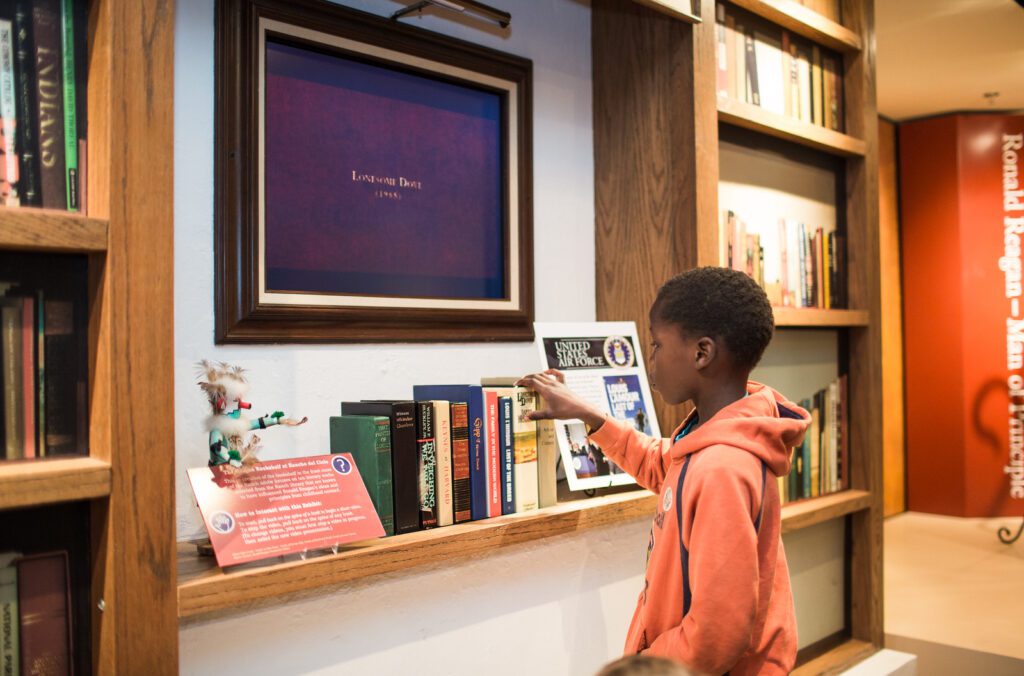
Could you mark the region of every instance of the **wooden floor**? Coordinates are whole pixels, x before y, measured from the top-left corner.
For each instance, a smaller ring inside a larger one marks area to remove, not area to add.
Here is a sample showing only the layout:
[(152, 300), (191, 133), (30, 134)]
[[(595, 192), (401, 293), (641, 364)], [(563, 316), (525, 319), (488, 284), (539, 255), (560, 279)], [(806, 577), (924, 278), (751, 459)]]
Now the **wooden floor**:
[(886, 520), (884, 534), (885, 627), (888, 647), (918, 653), (920, 674), (945, 673), (998, 673), (1024, 674), (1024, 537), (1013, 545), (1005, 545), (998, 540), (996, 533), (1000, 525), (1010, 526), (1015, 533), (1021, 519), (966, 519), (911, 513), (905, 513)]

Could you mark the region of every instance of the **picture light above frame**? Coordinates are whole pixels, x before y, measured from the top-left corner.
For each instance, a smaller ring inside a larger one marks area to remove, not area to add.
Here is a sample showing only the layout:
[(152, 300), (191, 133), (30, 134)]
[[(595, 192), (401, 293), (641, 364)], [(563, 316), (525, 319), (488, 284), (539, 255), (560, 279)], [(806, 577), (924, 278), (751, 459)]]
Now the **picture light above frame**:
[(532, 61), (318, 0), (219, 0), (217, 9), (215, 185), (216, 337), (217, 343), (533, 340), (532, 184)]

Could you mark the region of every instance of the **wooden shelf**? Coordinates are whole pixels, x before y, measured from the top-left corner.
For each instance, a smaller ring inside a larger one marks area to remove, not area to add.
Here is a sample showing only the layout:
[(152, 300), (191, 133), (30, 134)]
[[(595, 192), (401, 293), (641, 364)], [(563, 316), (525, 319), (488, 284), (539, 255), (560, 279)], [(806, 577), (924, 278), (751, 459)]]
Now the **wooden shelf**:
[(784, 505), (781, 510), (782, 514), (782, 533), (785, 534), (870, 508), (872, 501), (872, 496), (870, 492), (858, 490), (848, 490), (823, 496), (797, 501)]
[(413, 533), (349, 545), (337, 554), (281, 563), (249, 564), (224, 571), (217, 567), (212, 557), (198, 557), (194, 544), (178, 544), (178, 616), (183, 620), (241, 611), (276, 599), (339, 585), (354, 580), (439, 562), (478, 556), (508, 546), (651, 516), (657, 508), (657, 497), (645, 489), (561, 504), (541, 510)]
[(867, 311), (858, 310), (773, 307), (776, 327), (863, 327), (869, 325), (869, 315)]
[(855, 53), (861, 51), (863, 44), (859, 35), (838, 23), (808, 8), (793, 0), (729, 0), (734, 4), (762, 17), (794, 33), (798, 34), (826, 47), (842, 52)]
[(61, 252), (93, 253), (104, 252), (107, 248), (108, 224), (105, 220), (96, 219), (69, 212), (30, 208), (0, 208), (0, 249)]
[(798, 667), (792, 672), (792, 676), (821, 676), (839, 674), (869, 657), (879, 650), (872, 643), (851, 639)]
[(673, 17), (687, 22), (693, 24), (700, 23), (702, 20), (700, 16), (693, 13), (691, 0), (633, 0), (636, 2)]
[(111, 489), (111, 468), (108, 463), (88, 457), (76, 457), (0, 462), (0, 509), (6, 509), (109, 496)]
[(752, 130), (832, 154), (847, 157), (863, 157), (867, 147), (863, 140), (787, 116), (769, 111), (757, 106), (719, 95), (717, 99), (718, 117), (719, 121)]

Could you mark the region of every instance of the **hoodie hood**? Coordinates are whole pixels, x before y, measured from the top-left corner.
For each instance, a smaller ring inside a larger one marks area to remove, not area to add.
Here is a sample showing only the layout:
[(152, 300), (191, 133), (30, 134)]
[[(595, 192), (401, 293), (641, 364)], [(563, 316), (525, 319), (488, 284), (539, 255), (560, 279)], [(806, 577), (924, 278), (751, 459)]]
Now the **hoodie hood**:
[[(775, 476), (783, 476), (789, 473), (792, 448), (801, 444), (811, 420), (810, 414), (804, 409), (786, 399), (772, 388), (752, 381), (747, 382), (747, 396), (722, 409), (711, 418), (672, 446), (670, 453), (675, 460), (715, 445), (726, 445), (749, 452), (765, 462)], [(673, 439), (697, 413), (695, 409), (673, 434)]]

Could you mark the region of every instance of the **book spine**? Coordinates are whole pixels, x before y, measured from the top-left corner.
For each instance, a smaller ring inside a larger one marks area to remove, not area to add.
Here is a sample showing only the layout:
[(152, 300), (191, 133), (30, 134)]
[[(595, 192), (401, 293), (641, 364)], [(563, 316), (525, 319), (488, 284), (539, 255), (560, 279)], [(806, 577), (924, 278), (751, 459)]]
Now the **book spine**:
[[(537, 424), (537, 445), (538, 507), (543, 508), (557, 505), (557, 463), (559, 455), (555, 424), (553, 420), (539, 420)], [(536, 403), (538, 408), (543, 408), (543, 402), (538, 395)]]
[(749, 81), (747, 77), (745, 33), (744, 27), (737, 21), (734, 28), (735, 36), (734, 44), (736, 73), (737, 100), (750, 103)]
[(21, 315), (20, 307), (12, 304), (3, 306), (0, 310), (0, 323), (2, 325), (3, 362), (5, 453), (7, 459), (18, 459), (23, 457), (23, 436), (22, 432), (23, 414), (22, 409), (24, 402), (23, 398), (21, 372), (21, 361), (23, 354), (21, 343), (20, 319)]
[(723, 4), (718, 4), (725, 12), (725, 24), (728, 79), (728, 96), (734, 100), (742, 100), (742, 88), (738, 83), (738, 67), (736, 61), (736, 36), (735, 17), (727, 10)]
[(438, 526), (452, 525), (454, 521), (454, 509), (451, 426), (450, 405), (448, 401), (433, 401), (433, 409), (436, 444), (436, 482), (435, 487), (438, 500)]
[(36, 435), (37, 437), (35, 382), (36, 378), (34, 352), (35, 346), (35, 325), (34, 298), (22, 298), (21, 337), (22, 355), (21, 368), (23, 407), (23, 423), (22, 428), (24, 432), (23, 451), (23, 458), (36, 458)]
[(36, 429), (37, 427), (36, 442), (37, 455), (41, 457), (45, 455), (46, 406), (45, 389), (46, 384), (45, 373), (45, 329), (44, 294), (41, 289), (37, 294), (35, 301), (36, 313), (36, 323), (34, 337), (37, 358), (36, 381), (36, 389), (38, 400)]
[(62, 58), (63, 100), (63, 112), (65, 159), (66, 206), (69, 211), (79, 211), (78, 180), (78, 142), (76, 85), (74, 11), (74, 0), (61, 0), (61, 36)]
[(33, 8), (34, 48), (35, 52), (38, 137), (42, 195), (42, 205), (48, 208), (65, 209), (67, 205), (65, 179), (65, 159), (63, 113), (63, 93), (61, 83), (61, 33), (59, 15), (54, 0), (38, 0)]
[(844, 107), (844, 81), (842, 75), (842, 60), (837, 65), (837, 70), (834, 81), (834, 95), (835, 99), (834, 104), (835, 110), (834, 114), (836, 127), (835, 131), (843, 132), (845, 127), (844, 118), (845, 118)]
[(386, 416), (357, 416), (331, 417), (329, 421), (329, 440), (331, 453), (348, 453), (352, 455), (359, 473), (387, 536), (395, 534), (391, 452), (390, 421)]
[(823, 81), (820, 48), (816, 45), (812, 45), (812, 52), (811, 78), (812, 96), (812, 121), (815, 125), (824, 126), (823, 107)]
[(15, 63), (16, 85), (17, 119), (16, 142), (19, 155), (19, 200), (23, 206), (41, 206), (41, 198), (39, 180), (39, 162), (36, 137), (37, 129), (36, 85), (31, 7), (31, 0), (17, 0), (16, 4), (14, 25), (15, 35)]
[(63, 551), (24, 557), (17, 560), (18, 600), (20, 627), (20, 659), (23, 674), (72, 674), (72, 652), (71, 611), (67, 553)]
[(781, 39), (782, 65), (782, 78), (784, 115), (793, 116), (792, 88), (791, 81), (792, 57), (790, 51), (790, 39), (788, 31), (783, 29)]
[(12, 564), (0, 568), (0, 676), (20, 676), (19, 655), (19, 622), (17, 580), (17, 568)]
[(501, 495), (502, 499), (501, 510), (502, 515), (515, 513), (514, 458), (513, 431), (513, 410), (512, 397), (501, 396), (498, 400), (499, 404), (499, 421), (501, 474), (502, 484)]
[(841, 375), (838, 382), (838, 394), (839, 402), (838, 406), (839, 468), (839, 490), (845, 490), (850, 488), (850, 475), (848, 443), (849, 428), (848, 424), (849, 418), (849, 398), (847, 376)]
[(754, 41), (754, 34), (752, 29), (748, 29), (745, 35), (745, 53), (747, 78), (749, 83), (750, 95), (749, 101), (755, 105), (760, 105), (760, 98), (758, 78), (756, 62), (756, 53)]
[(727, 51), (725, 17), (726, 10), (724, 4), (718, 2), (715, 7), (716, 13), (716, 25), (715, 29), (716, 41), (717, 85), (717, 95), (726, 97), (729, 93), (729, 77), (727, 59)]
[(459, 523), (470, 521), (472, 517), (471, 507), (470, 454), (468, 404), (463, 402), (453, 402), (450, 407), (451, 415), (451, 422), (453, 482), (454, 522)]
[(484, 396), (486, 409), (485, 418), (485, 431), (486, 439), (485, 443), (487, 472), (487, 517), (501, 516), (501, 484), (498, 397), (495, 391), (485, 391)]
[(44, 384), (45, 426), (43, 433), (44, 442), (43, 454), (48, 456), (73, 453), (77, 451), (77, 420), (79, 416), (77, 409), (77, 373), (75, 353), (74, 308), (71, 301), (59, 300), (45, 300), (44, 305), (44, 353), (47, 357), (48, 367)]
[(433, 413), (433, 404), (429, 401), (416, 403), (417, 413), (417, 449), (418, 471), (419, 520), (421, 529), (436, 528), (438, 524), (438, 511), (436, 481), (436, 441), (434, 432)]
[(378, 515), (381, 519), (386, 535), (395, 535), (394, 517), (392, 451), (389, 419), (385, 417), (375, 417), (374, 422), (374, 432), (373, 443), (376, 471), (375, 491), (377, 498), (377, 507)]
[(537, 422), (529, 419), (529, 415), (537, 409), (537, 396), (534, 392), (521, 388), (516, 388), (515, 392), (513, 418), (515, 504), (515, 512), (520, 513), (537, 509), (538, 505), (538, 455)]
[[(801, 479), (802, 481), (802, 498), (810, 498), (812, 494), (812, 483), (811, 470), (812, 464), (811, 455), (811, 447), (812, 429), (808, 427), (801, 447), (802, 467)], [(801, 400), (800, 406), (810, 413), (813, 407), (810, 399)]]
[(0, 195), (6, 207), (19, 207), (19, 175), (20, 169), (16, 141), (17, 119), (15, 95), (15, 71), (14, 26), (10, 20), (4, 19), (0, 21), (0, 115), (2, 136), (3, 164), (4, 173), (0, 186)]

